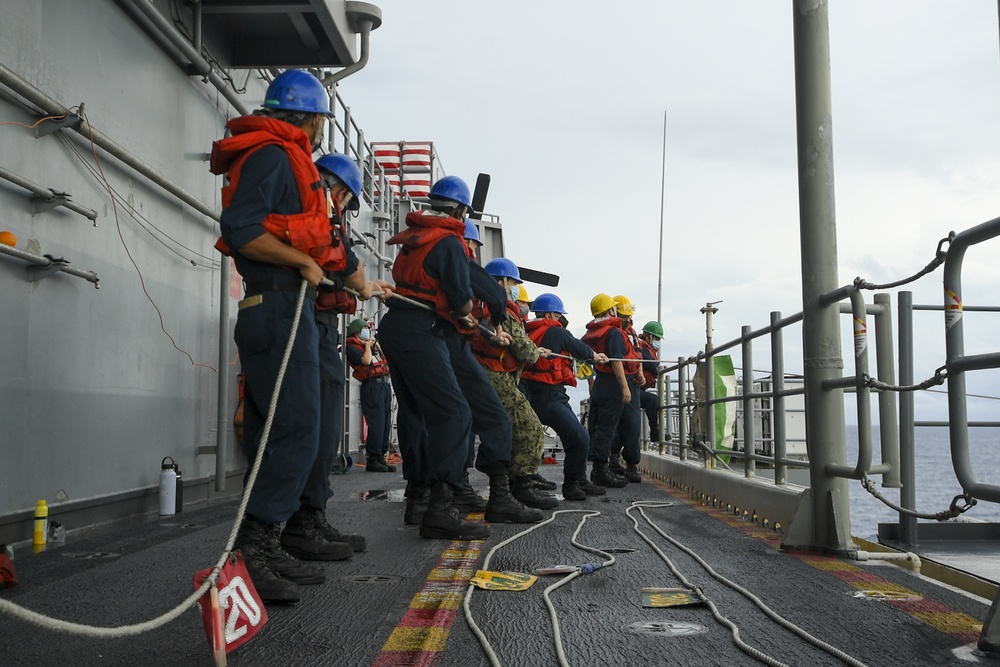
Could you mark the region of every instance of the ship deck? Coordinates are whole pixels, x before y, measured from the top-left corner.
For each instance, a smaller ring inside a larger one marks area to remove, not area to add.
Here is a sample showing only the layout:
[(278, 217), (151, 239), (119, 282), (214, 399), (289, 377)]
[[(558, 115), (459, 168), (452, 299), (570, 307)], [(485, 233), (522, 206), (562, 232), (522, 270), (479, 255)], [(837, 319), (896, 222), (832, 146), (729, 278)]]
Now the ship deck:
[[(613, 553), (616, 563), (579, 577), (550, 594), (568, 665), (747, 665), (760, 663), (735, 645), (732, 633), (706, 605), (643, 607), (641, 588), (697, 586), (750, 646), (787, 665), (960, 665), (997, 662), (973, 650), (991, 602), (885, 562), (847, 561), (817, 553), (781, 551), (779, 534), (720, 510), (704, 506), (659, 481), (648, 479), (583, 503), (563, 503), (561, 508), (600, 512), (583, 523), (577, 541)], [(491, 664), (462, 610), (469, 579), (498, 544), (527, 527), (495, 524), (489, 541), (466, 543), (424, 540), (403, 521), (401, 474), (375, 474), (356, 468), (334, 479), (336, 494), (327, 511), (337, 528), (366, 534), (370, 548), (348, 561), (325, 564), (327, 584), (302, 588), (303, 601), (291, 607), (268, 606), (269, 622), (254, 639), (228, 655), (228, 665), (433, 665), (467, 667)], [(190, 593), (193, 573), (214, 563), (228, 536), (237, 504), (226, 502), (184, 511), (181, 515), (119, 523), (104, 528), (69, 533), (65, 545), (32, 555), (30, 545), (15, 552), (19, 586), (0, 591), (1, 598), (55, 618), (106, 627), (138, 623), (165, 613)], [(192, 607), (164, 626), (137, 637), (102, 640), (50, 631), (6, 615), (0, 616), (0, 653), (7, 665), (213, 665), (198, 609)], [(523, 592), (474, 590), (468, 609), (503, 665), (558, 665), (553, 625), (542, 594), (546, 586), (560, 579), (550, 575)], [(489, 570), (529, 573), (537, 567), (604, 560), (573, 546), (571, 538), (585, 513), (566, 512), (492, 554)], [(756, 596), (770, 613), (711, 575), (707, 568)], [(804, 639), (809, 636), (854, 659), (852, 663)], [(545, 465), (542, 474), (561, 482), (561, 465)], [(661, 506), (625, 512), (637, 500)], [(472, 478), (478, 489), (486, 481), (477, 472)], [(652, 545), (636, 532), (630, 513)], [(643, 512), (670, 540), (646, 522)]]

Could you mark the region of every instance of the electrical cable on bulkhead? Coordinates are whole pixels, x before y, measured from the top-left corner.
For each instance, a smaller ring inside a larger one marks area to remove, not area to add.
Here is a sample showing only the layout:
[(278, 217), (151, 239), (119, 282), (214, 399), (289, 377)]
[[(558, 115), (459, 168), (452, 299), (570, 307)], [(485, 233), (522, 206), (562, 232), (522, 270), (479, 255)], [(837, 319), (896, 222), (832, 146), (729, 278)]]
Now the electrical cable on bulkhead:
[(299, 292), (288, 341), (281, 361), (256, 456), (245, 485), (245, 489), (223, 552), (207, 577), (195, 591), (172, 609), (150, 620), (135, 624), (116, 627), (100, 627), (66, 621), (32, 611), (0, 597), (0, 612), (50, 630), (96, 638), (119, 638), (141, 634), (163, 626), (177, 618), (189, 608), (198, 604), (198, 600), (217, 583), (220, 571), (230, 556), (263, 459), (285, 374), (297, 334), (308, 285), (307, 281), (303, 280)]
[(166, 329), (162, 312), (148, 291), (140, 267), (132, 255), (126, 243), (123, 235), (116, 201), (114, 197), (113, 190), (105, 175), (98, 157), (93, 137), (93, 127), (81, 107), (81, 114), (90, 131), (89, 140), (96, 167), (100, 173), (101, 181), (108, 191), (112, 201), (112, 211), (114, 215), (116, 229), (121, 243), (139, 278), (141, 289), (157, 313), (161, 329), (170, 341), (175, 349), (187, 357), (193, 366), (206, 368), (218, 373), (218, 369), (213, 366), (195, 361), (190, 353), (180, 347), (174, 338)]
[[(58, 133), (58, 137), (101, 185), (105, 189), (112, 193), (115, 199), (127, 208), (130, 217), (155, 240), (170, 252), (176, 255), (194, 267), (217, 269), (221, 266), (220, 261), (214, 257), (205, 255), (185, 245), (154, 224), (142, 215), (128, 199), (114, 189), (110, 184), (102, 183), (100, 174), (94, 166), (89, 163), (71, 140), (62, 133)], [(166, 238), (173, 244), (208, 262), (206, 265), (184, 256), (159, 236)]]
[[(583, 574), (588, 574), (599, 569), (612, 566), (617, 562), (613, 555), (605, 551), (578, 543), (577, 538), (585, 523), (591, 517), (600, 516), (601, 512), (590, 510), (555, 510), (549, 518), (528, 528), (497, 544), (488, 552), (481, 569), (488, 570), (493, 555), (501, 548), (554, 521), (557, 515), (571, 513), (584, 513), (570, 540), (573, 545), (580, 549), (606, 558), (605, 562), (587, 564), (580, 567), (544, 590), (543, 595), (553, 625), (555, 648), (560, 667), (569, 667), (562, 644), (561, 631), (556, 611), (549, 596), (551, 592), (568, 583)], [(470, 584), (463, 603), (463, 611), (470, 628), (479, 641), (492, 667), (502, 667), (499, 659), (485, 635), (475, 622), (470, 608), (470, 604), (475, 586)]]
[(638, 521), (631, 513), (636, 508), (646, 521), (648, 525), (671, 544), (695, 560), (710, 576), (743, 596), (760, 609), (766, 616), (806, 641), (844, 663), (853, 667), (867, 667), (864, 663), (835, 647), (815, 637), (778, 614), (751, 592), (717, 572), (695, 552), (665, 533), (645, 512), (645, 508), (671, 507), (673, 503), (660, 503), (645, 501), (636, 501), (624, 511), (633, 522), (635, 532), (652, 547), (673, 573), (685, 586), (693, 591), (711, 610), (713, 617), (732, 631), (734, 643), (742, 650), (752, 657), (772, 665), (783, 664), (743, 642), (739, 637), (738, 627), (720, 614), (717, 608), (704, 594), (702, 590), (687, 580), (654, 542), (639, 529)]

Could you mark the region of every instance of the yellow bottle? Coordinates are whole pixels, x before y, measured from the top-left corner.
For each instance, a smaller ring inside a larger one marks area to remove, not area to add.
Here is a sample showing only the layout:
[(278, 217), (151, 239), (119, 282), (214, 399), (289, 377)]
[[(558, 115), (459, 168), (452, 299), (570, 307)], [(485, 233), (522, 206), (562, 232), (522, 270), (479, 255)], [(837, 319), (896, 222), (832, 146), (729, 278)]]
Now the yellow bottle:
[(36, 505), (34, 517), (35, 517), (34, 523), (33, 546), (42, 546), (46, 544), (48, 528), (48, 508), (45, 500), (39, 500)]

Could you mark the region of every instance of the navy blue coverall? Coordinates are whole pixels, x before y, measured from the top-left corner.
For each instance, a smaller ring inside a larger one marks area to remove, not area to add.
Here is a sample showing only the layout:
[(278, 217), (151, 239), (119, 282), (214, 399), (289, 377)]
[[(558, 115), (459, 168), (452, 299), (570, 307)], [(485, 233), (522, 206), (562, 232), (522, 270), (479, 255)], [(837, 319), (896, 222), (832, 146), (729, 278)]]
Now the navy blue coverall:
[[(520, 385), (533, 409), (542, 423), (554, 429), (565, 449), (564, 479), (586, 480), (586, 463), (591, 443), (590, 435), (580, 422), (569, 403), (569, 398), (563, 385), (554, 385), (522, 378)], [(541, 341), (541, 347), (547, 348), (556, 354), (567, 354), (575, 358), (585, 360), (593, 359), (594, 353), (590, 347), (575, 337), (566, 328), (553, 326), (547, 329)]]
[[(456, 487), (462, 487), (469, 433), (473, 426), (472, 404), (476, 406), (476, 421), (482, 441), (476, 467), (509, 466), (511, 439), (509, 419), (483, 370), (472, 354), (467, 342), (451, 324), (432, 312), (397, 299), (389, 299), (389, 310), (379, 324), (379, 339), (390, 365), (390, 373), (398, 405), (397, 428), (404, 464), (404, 477), (430, 485), (437, 481), (445, 481)], [(437, 279), (453, 310), (462, 308), (473, 296), (469, 272), (481, 267), (470, 262), (460, 238), (449, 236), (438, 241), (424, 259), (424, 272)], [(491, 410), (488, 389), (496, 408)]]
[[(613, 441), (626, 405), (622, 404), (622, 390), (617, 378), (613, 373), (597, 372), (591, 395), (591, 401), (589, 415), (589, 430), (591, 441), (589, 460), (609, 462)], [(624, 358), (626, 351), (625, 332), (618, 328), (613, 328), (608, 331), (605, 352), (609, 358), (618, 359)], [(634, 402), (638, 399), (630, 381), (630, 390), (633, 394)]]
[[(269, 213), (292, 214), (302, 211), (297, 187), (287, 155), (279, 146), (266, 146), (251, 154), (242, 165), (239, 182), (230, 204), (221, 213), (221, 235), (231, 249), (238, 270), (244, 281), (247, 297), (241, 303), (234, 335), (245, 377), (244, 410), (244, 449), (248, 460), (254, 461), (282, 358), (288, 342), (302, 278), (297, 271), (253, 260), (239, 253), (239, 248), (265, 233), (261, 222)], [(264, 523), (278, 523), (287, 520), (297, 509), (319, 449), (320, 418), (318, 329), (315, 320), (314, 289), (309, 289), (302, 307), (297, 335), (286, 371), (262, 463), (247, 508), (248, 515)]]

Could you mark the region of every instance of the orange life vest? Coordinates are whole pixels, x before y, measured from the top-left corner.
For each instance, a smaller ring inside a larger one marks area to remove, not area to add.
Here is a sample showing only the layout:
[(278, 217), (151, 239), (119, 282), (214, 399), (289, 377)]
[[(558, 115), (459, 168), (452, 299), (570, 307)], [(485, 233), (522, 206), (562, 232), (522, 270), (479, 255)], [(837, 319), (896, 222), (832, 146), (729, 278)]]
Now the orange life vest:
[[(548, 358), (539, 357), (535, 364), (524, 369), (521, 378), (551, 385), (560, 385), (577, 386), (577, 379), (573, 369), (571, 360), (555, 356)], [(554, 326), (562, 326), (558, 320), (546, 319), (536, 319), (525, 323), (525, 329), (529, 337), (537, 346), (541, 347), (543, 338), (549, 329)]]
[(457, 322), (451, 315), (452, 309), (438, 279), (429, 276), (424, 269), (424, 261), (431, 250), (446, 236), (455, 236), (462, 244), (468, 258), (470, 252), (464, 241), (464, 222), (448, 216), (435, 215), (424, 211), (416, 211), (408, 214), (406, 218), (407, 229), (388, 239), (387, 244), (402, 246), (393, 264), (392, 273), (395, 284), (393, 291), (399, 295), (429, 303), (439, 315), (464, 332), (469, 330)]
[[(607, 354), (607, 338), (612, 329), (616, 329), (622, 333), (625, 349), (624, 359), (633, 358), (635, 353), (628, 335), (620, 326), (621, 320), (615, 316), (601, 320), (593, 320), (586, 325), (587, 332), (581, 339), (597, 353)], [(638, 363), (631, 361), (622, 362), (625, 375), (633, 374), (638, 372)], [(595, 369), (599, 372), (613, 374), (611, 363), (605, 364), (594, 362)]]
[(624, 358), (630, 358), (636, 360), (631, 362), (623, 362), (623, 366), (626, 374), (638, 376), (642, 371), (641, 361), (643, 358), (640, 345), (641, 340), (631, 325), (627, 329), (623, 329), (628, 345), (628, 349)]
[[(648, 341), (640, 338), (639, 341), (643, 359), (646, 361), (659, 360), (658, 351), (651, 346)], [(657, 375), (656, 370), (652, 371), (647, 367), (647, 363), (642, 363), (642, 373), (645, 379), (645, 383), (644, 388), (648, 389), (655, 386), (657, 379)]]
[[(489, 369), (498, 372), (511, 372), (518, 369), (521, 364), (508, 348), (491, 345), (487, 338), (477, 331), (475, 335), (469, 337), (470, 347), (479, 362)], [(508, 317), (522, 321), (516, 304), (508, 300), (507, 305)], [(484, 304), (480, 304), (479, 310), (483, 313), (483, 317), (488, 317), (488, 309)]]
[[(351, 364), (353, 371), (352, 375), (356, 379), (362, 382), (367, 379), (381, 377), (389, 375), (389, 369), (387, 361), (379, 355), (373, 349), (372, 356), (372, 361), (368, 364)], [(346, 343), (364, 353), (364, 346), (360, 339), (354, 336), (348, 337)]]
[[(259, 116), (244, 116), (230, 120), (226, 125), (233, 135), (213, 143), (210, 166), (212, 174), (227, 174), (227, 183), (222, 189), (222, 206), (228, 207), (238, 186), (242, 167), (248, 157), (261, 148), (270, 145), (279, 145), (288, 157), (299, 192), (302, 212), (295, 214), (269, 213), (262, 222), (264, 229), (278, 239), (307, 254), (325, 271), (343, 271), (346, 267), (346, 248), (333, 233), (324, 185), (312, 160), (311, 147), (308, 138), (302, 130), (286, 122)], [(214, 246), (223, 254), (230, 255), (231, 251), (221, 237)]]

